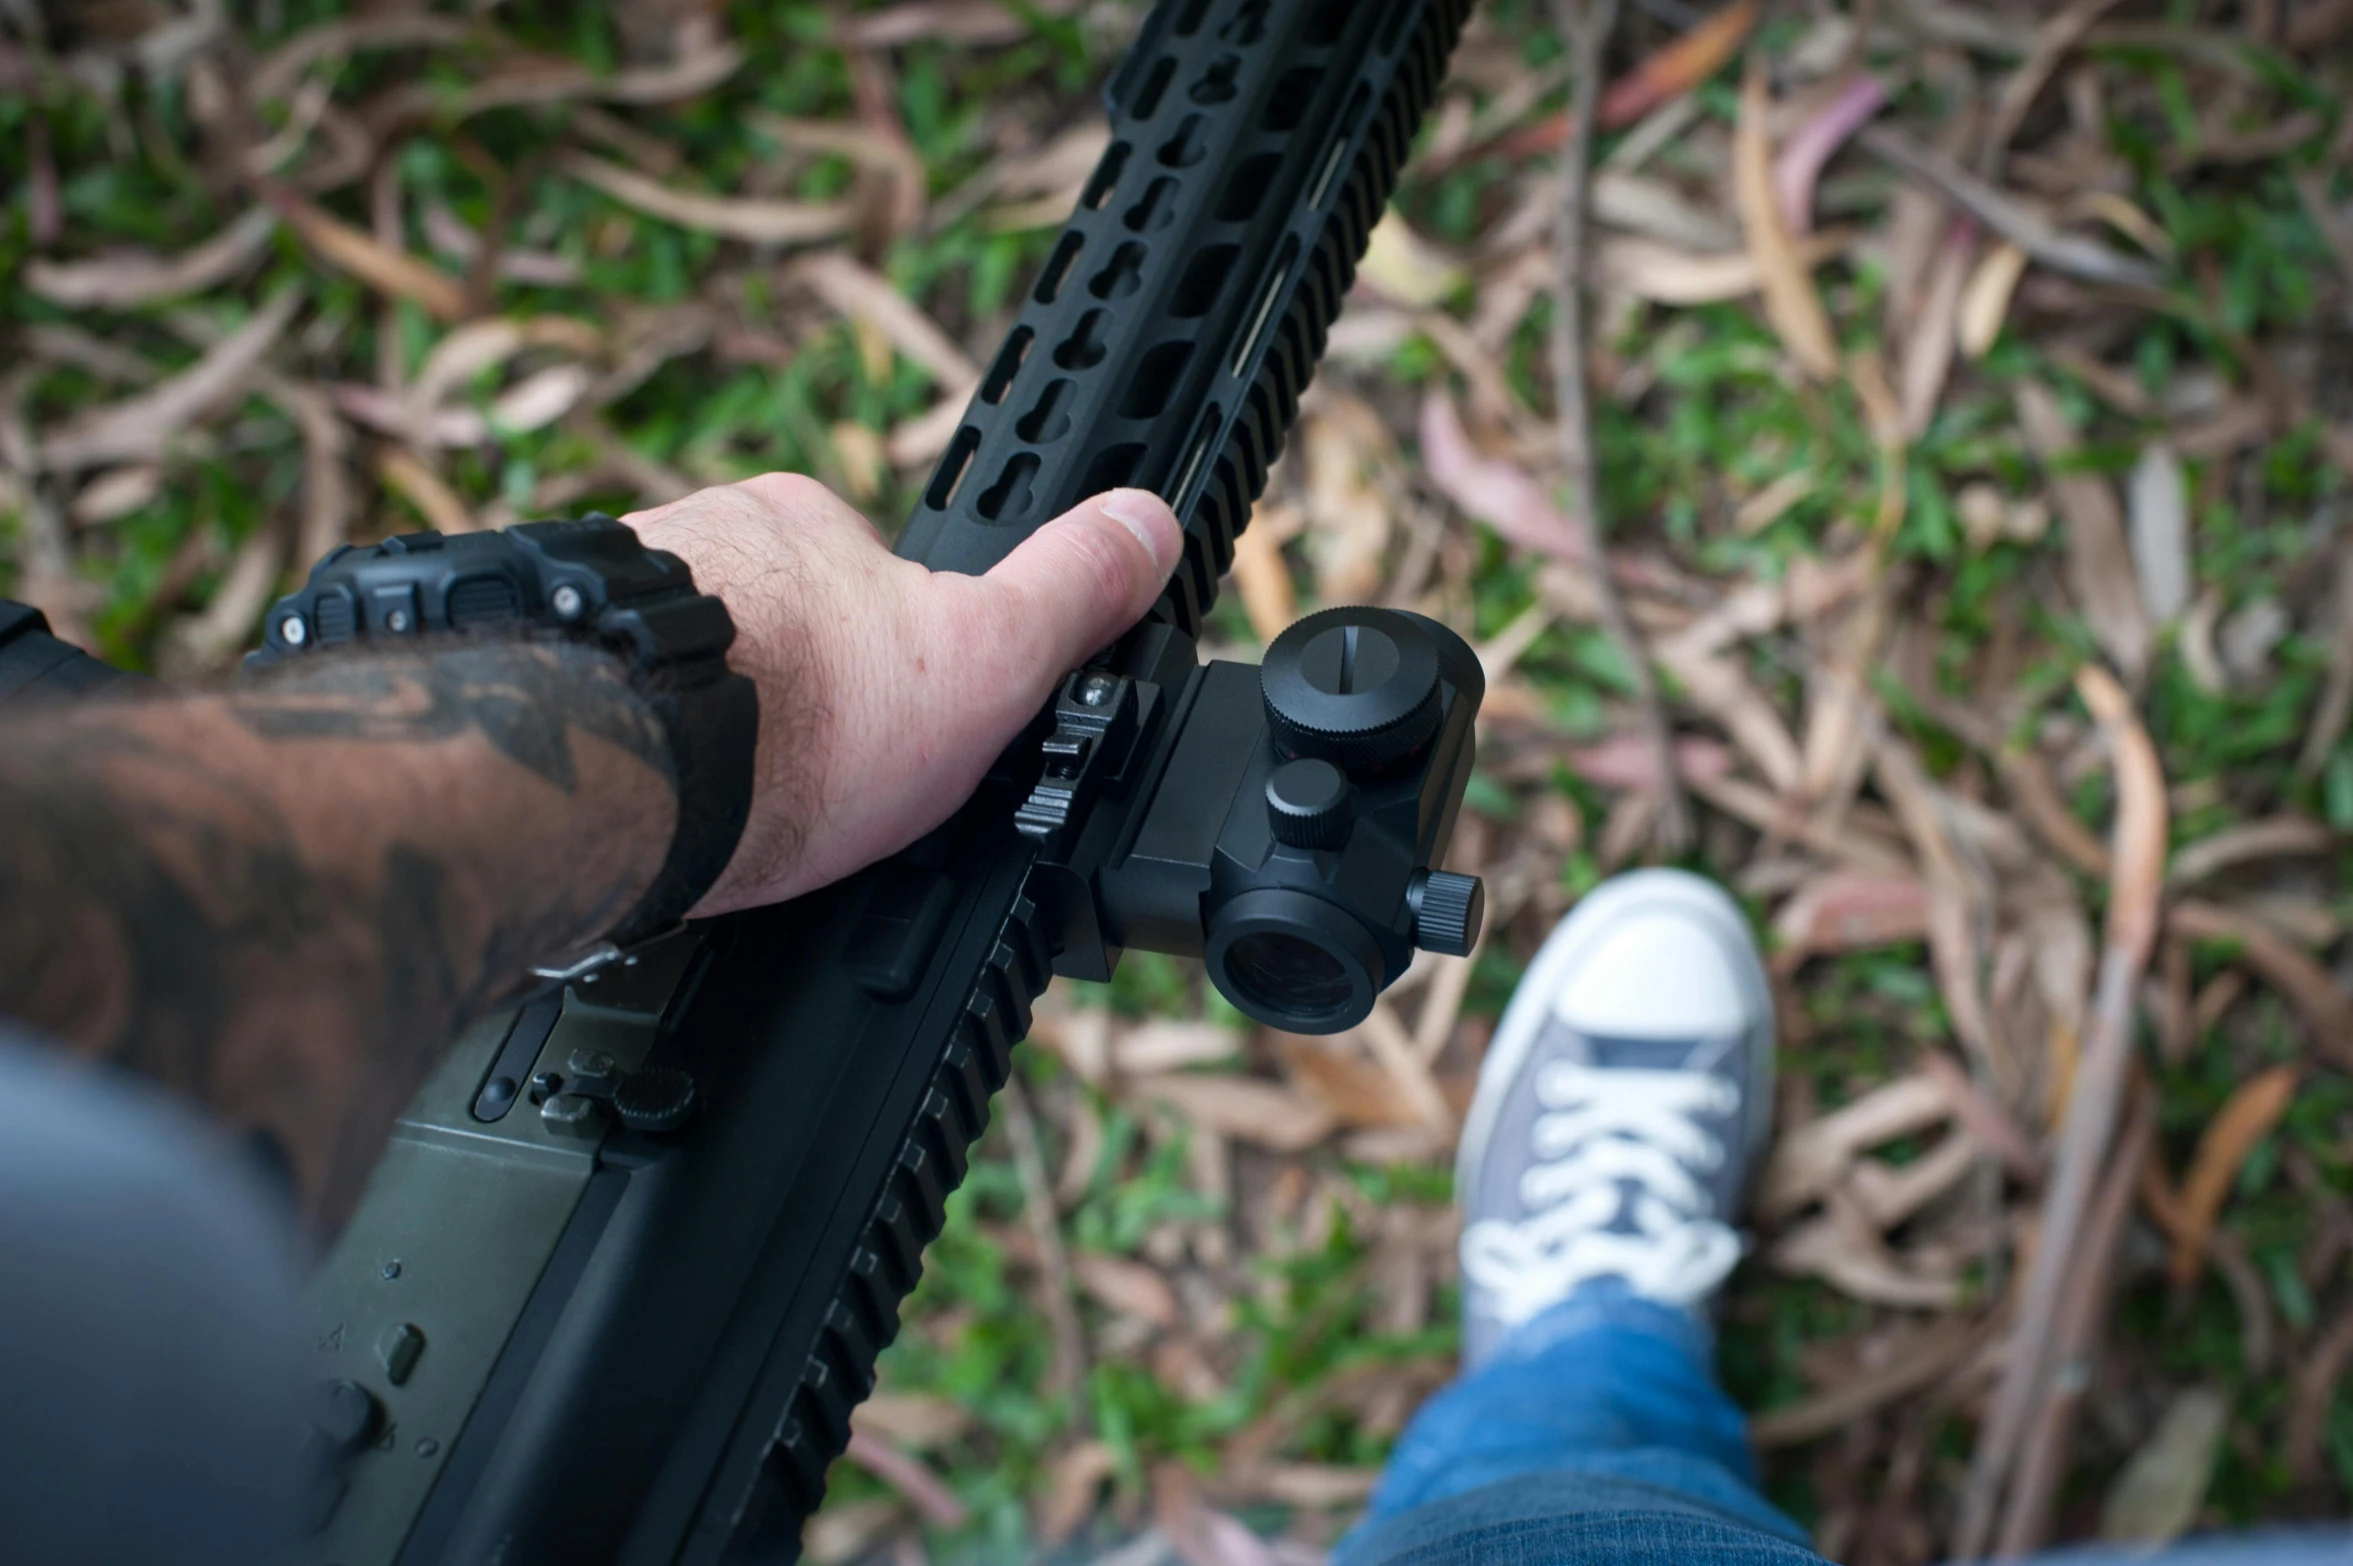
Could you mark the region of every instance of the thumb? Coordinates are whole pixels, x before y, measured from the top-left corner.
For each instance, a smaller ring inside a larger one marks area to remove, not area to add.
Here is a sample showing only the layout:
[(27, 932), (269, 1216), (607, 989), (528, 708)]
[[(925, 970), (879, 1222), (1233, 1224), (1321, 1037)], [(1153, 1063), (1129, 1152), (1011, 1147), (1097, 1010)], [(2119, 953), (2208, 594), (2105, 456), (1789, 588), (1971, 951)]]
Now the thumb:
[(1035, 532), (982, 578), (989, 588), (1009, 598), (1007, 623), (1027, 628), (1023, 651), (1056, 675), (1076, 667), (1140, 619), (1163, 589), (1182, 550), (1182, 531), (1173, 511), (1159, 496), (1141, 489), (1115, 489), (1085, 502)]

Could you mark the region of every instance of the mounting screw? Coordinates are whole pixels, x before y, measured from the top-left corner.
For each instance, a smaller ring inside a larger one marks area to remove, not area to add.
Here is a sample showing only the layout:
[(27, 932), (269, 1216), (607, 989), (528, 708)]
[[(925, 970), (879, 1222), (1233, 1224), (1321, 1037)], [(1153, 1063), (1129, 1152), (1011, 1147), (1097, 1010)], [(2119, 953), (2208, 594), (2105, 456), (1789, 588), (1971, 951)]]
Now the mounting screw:
[(439, 1452), (439, 1442), (434, 1438), (428, 1436), (419, 1438), (414, 1445), (415, 1454), (419, 1457), (429, 1459)]
[(385, 1262), (380, 1269), (380, 1276), (387, 1281), (396, 1279), (402, 1274), (402, 1262), (398, 1259), (393, 1259)]
[(280, 623), (279, 630), (282, 640), (290, 647), (300, 648), (307, 642), (308, 636), (307, 624), (299, 614), (287, 615)]
[(1109, 675), (1095, 674), (1083, 681), (1077, 694), (1080, 702), (1088, 707), (1098, 707), (1107, 703), (1112, 697), (1116, 688), (1116, 683)]
[(393, 609), (386, 616), (385, 623), (387, 630), (396, 633), (406, 633), (410, 628), (410, 617), (406, 609)]
[(565, 584), (555, 588), (550, 597), (550, 605), (559, 618), (569, 620), (577, 618), (585, 607), (585, 598), (576, 586)]

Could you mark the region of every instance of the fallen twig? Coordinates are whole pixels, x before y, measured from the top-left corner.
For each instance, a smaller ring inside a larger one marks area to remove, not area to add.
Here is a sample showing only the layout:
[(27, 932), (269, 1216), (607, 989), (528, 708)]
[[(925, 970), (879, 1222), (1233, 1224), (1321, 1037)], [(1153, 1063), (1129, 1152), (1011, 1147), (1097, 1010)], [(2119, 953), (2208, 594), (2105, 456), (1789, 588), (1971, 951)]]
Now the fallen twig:
[(1891, 125), (1882, 122), (1863, 129), (1857, 141), (1905, 173), (1929, 185), (2048, 267), (2089, 281), (2155, 289), (2163, 280), (2162, 271), (2088, 238), (2063, 232), (2048, 218)]
[[(1607, 560), (1586, 376), (1582, 286), (1590, 157), (1603, 56), (1618, 16), (1619, 0), (1555, 0), (1555, 14), (1572, 44), (1577, 66), (1562, 168), (1563, 203), (1555, 234), (1558, 283), (1551, 331), (1560, 438), (1570, 495), (1570, 517), (1582, 538), (1584, 559), (1597, 563)], [(1602, 625), (1618, 650), (1632, 680), (1643, 728), (1657, 767), (1655, 843), (1669, 854), (1684, 851), (1693, 839), (1691, 809), (1674, 762), (1671, 733), (1655, 675), (1608, 570), (1596, 568), (1590, 573)]]
[(2037, 1549), (2047, 1536), (2053, 1504), (2067, 1465), (2075, 1420), (2089, 1386), (2098, 1337), (2114, 1291), (2117, 1259), (2139, 1171), (2146, 1162), (2158, 1126), (2155, 1096), (2144, 1091), (2095, 1194), (2078, 1244), (2064, 1261), (2067, 1277), (2054, 1336), (2049, 1384), (2017, 1465), (2017, 1478), (1996, 1539), (1995, 1554), (2006, 1559)]
[(2160, 760), (2121, 686), (2102, 669), (2087, 666), (2077, 674), (2078, 691), (2108, 735), (2119, 796), (2113, 833), (2111, 896), (2093, 1014), (2069, 1093), (2040, 1234), (2022, 1291), (2022, 1300), (2002, 1380), (1983, 1426), (1959, 1511), (1952, 1554), (1963, 1559), (1981, 1557), (1992, 1535), (2000, 1501), (2020, 1445), (2058, 1367), (2063, 1304), (2115, 1123), (2129, 1062), (2135, 997), (2156, 938), (2169, 812)]

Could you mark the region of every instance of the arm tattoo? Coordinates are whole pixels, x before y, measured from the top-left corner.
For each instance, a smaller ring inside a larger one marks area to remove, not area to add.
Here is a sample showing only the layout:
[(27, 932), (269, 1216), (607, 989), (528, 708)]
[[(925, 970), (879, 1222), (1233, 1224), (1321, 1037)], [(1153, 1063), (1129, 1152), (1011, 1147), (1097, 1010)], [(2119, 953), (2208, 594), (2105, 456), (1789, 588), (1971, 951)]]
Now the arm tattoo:
[(464, 644), (429, 658), (326, 661), (295, 665), (270, 684), (240, 696), (232, 708), (239, 721), (265, 740), (330, 739), (406, 742), (477, 731), (499, 753), (570, 794), (577, 787), (569, 732), (574, 728), (618, 746), (668, 777), (671, 763), (662, 730), (645, 704), (622, 679), (585, 681), (560, 654), (569, 644), (543, 643), (532, 646), (487, 642)]
[(405, 655), (316, 661), (231, 694), (53, 708), (0, 723), (0, 1012), (184, 1092), (277, 1143), (315, 1220), (331, 1225), (349, 1211), (393, 1117), (455, 1032), (513, 990), (528, 964), (571, 951), (612, 926), (650, 883), (666, 851), (677, 805), (662, 729), (612, 658), (568, 644), (482, 641)]

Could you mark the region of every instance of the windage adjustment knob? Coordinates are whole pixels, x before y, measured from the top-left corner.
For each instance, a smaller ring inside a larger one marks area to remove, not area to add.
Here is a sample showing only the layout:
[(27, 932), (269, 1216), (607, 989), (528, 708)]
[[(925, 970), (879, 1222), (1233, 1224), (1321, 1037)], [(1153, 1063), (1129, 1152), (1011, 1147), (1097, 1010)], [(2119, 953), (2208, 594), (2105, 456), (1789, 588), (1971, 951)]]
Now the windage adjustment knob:
[(1350, 787), (1346, 776), (1331, 763), (1313, 758), (1286, 762), (1269, 777), (1265, 790), (1271, 832), (1278, 841), (1290, 847), (1313, 850), (1337, 849), (1347, 842), (1354, 823), (1348, 809)]
[(1404, 614), (1372, 607), (1342, 606), (1306, 616), (1275, 638), (1261, 664), (1261, 692), (1279, 753), (1288, 759), (1322, 759), (1353, 777), (1379, 774), (1411, 759), (1427, 745), (1440, 723), (1440, 669), (1437, 651), (1424, 627)]
[(1408, 886), (1408, 903), (1415, 916), (1414, 944), (1422, 949), (1447, 956), (1468, 957), (1476, 944), (1484, 917), (1484, 887), (1479, 877), (1451, 872), (1418, 870)]

